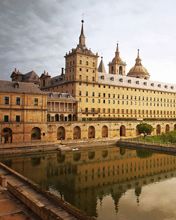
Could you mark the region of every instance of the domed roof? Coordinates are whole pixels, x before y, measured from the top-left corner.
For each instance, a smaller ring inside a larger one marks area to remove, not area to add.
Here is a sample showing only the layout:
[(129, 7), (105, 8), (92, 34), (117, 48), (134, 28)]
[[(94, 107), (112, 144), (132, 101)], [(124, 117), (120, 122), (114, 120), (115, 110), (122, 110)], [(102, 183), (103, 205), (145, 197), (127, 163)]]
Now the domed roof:
[(138, 50), (138, 54), (136, 59), (136, 63), (135, 63), (134, 67), (131, 68), (127, 75), (127, 76), (132, 77), (147, 79), (149, 79), (150, 76), (146, 68), (142, 66), (144, 65), (141, 64), (141, 60), (139, 56), (139, 48)]

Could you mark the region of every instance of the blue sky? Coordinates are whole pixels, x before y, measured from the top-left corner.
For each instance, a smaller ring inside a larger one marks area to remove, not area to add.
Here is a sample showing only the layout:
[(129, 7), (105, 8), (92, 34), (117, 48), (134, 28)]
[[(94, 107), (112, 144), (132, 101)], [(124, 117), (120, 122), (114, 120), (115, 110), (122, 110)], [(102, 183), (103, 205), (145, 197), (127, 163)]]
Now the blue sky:
[(86, 42), (88, 48), (91, 48), (93, 52), (98, 52), (99, 56), (103, 56), (105, 65), (107, 70), (107, 64), (113, 59), (117, 41), (119, 44), (121, 58), (127, 63), (127, 72), (134, 64), (138, 47), (140, 50), (140, 54), (143, 64), (149, 72), (152, 80), (176, 83), (176, 46), (175, 42), (176, 38), (176, 12), (175, 14), (176, 2), (173, 0), (150, 0), (146, 1), (142, 0), (95, 0), (12, 0), (0, 0), (0, 79), (8, 79), (12, 71), (15, 67), (23, 73), (33, 70), (40, 74), (45, 70), (54, 76), (60, 73), (60, 68), (65, 66), (64, 54), (76, 46), (79, 38), (82, 15), (84, 13)]

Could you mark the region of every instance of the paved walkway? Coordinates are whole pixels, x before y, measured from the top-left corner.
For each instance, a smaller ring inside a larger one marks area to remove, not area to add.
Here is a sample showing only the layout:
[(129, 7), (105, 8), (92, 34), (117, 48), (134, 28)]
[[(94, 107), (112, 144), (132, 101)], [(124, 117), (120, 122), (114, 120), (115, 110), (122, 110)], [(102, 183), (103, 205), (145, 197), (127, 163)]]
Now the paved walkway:
[(5, 189), (1, 187), (0, 188), (0, 220), (39, 220), (39, 218), (35, 217), (31, 212), (13, 196)]

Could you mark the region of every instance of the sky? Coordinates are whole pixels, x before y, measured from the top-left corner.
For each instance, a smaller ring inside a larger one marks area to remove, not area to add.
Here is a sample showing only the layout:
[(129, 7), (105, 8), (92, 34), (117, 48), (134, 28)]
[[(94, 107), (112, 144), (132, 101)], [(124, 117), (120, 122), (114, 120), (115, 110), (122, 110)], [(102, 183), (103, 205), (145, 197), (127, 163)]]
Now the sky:
[(108, 63), (113, 59), (117, 42), (119, 43), (120, 55), (123, 60), (127, 63), (127, 73), (134, 64), (137, 53), (137, 49), (140, 48), (140, 56), (142, 60), (142, 64), (146, 67), (151, 76), (151, 80), (165, 82), (176, 83), (176, 15), (175, 11), (176, 7), (176, 0), (132, 0), (41, 0), (0, 0), (0, 79), (10, 79), (10, 75), (14, 68), (18, 68), (20, 72), (25, 73), (33, 70), (40, 76), (45, 69), (52, 77), (60, 74), (61, 68), (65, 66), (65, 62), (64, 55), (78, 44), (81, 25), (81, 19), (84, 18), (84, 27), (86, 39), (86, 44), (94, 53), (98, 52), (99, 56), (103, 56), (106, 69), (108, 71)]

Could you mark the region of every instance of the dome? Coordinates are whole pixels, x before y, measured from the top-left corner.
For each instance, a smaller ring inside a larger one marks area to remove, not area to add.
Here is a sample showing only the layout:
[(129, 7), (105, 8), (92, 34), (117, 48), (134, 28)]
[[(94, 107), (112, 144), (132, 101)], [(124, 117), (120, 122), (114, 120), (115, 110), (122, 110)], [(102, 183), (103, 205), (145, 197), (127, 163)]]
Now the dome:
[(132, 77), (147, 79), (149, 79), (150, 76), (146, 68), (142, 66), (144, 65), (141, 64), (141, 60), (139, 56), (139, 49), (138, 51), (138, 55), (136, 59), (136, 63), (135, 63), (134, 67), (131, 68), (127, 75), (127, 76)]

